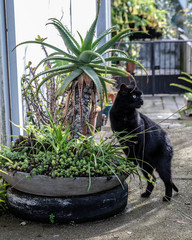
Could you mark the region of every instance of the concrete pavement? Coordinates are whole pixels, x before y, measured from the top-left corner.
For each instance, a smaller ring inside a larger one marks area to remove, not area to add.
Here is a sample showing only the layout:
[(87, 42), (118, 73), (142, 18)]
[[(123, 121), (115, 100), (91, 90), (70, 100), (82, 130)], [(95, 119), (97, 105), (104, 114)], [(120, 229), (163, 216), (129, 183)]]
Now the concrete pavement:
[[(174, 194), (171, 204), (161, 201), (164, 194), (164, 187), (162, 182), (158, 177), (157, 185), (149, 199), (141, 199), (140, 195), (145, 186), (145, 181), (141, 182), (137, 176), (132, 176), (128, 179), (129, 191), (128, 204), (126, 209), (122, 213), (110, 218), (101, 221), (78, 224), (73, 223), (60, 225), (38, 223), (25, 221), (10, 214), (0, 216), (0, 240), (33, 240), (90, 240), (166, 240), (192, 240), (192, 146), (192, 119), (178, 114), (172, 114), (183, 106), (183, 96), (163, 96), (144, 96), (144, 105), (141, 111), (156, 121), (160, 121), (163, 126), (168, 132), (174, 147), (173, 172), (173, 179), (179, 190), (179, 194)], [(103, 133), (110, 134), (110, 129), (109, 124), (101, 129)], [(165, 120), (163, 119), (172, 115), (173, 116)]]

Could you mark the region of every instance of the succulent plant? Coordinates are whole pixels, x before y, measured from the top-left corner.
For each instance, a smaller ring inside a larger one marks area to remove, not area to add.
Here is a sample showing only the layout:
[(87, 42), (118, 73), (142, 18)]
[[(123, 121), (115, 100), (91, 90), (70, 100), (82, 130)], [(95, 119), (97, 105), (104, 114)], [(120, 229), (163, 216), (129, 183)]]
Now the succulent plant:
[[(48, 74), (40, 83), (37, 90), (37, 94), (39, 92), (41, 87), (49, 80), (58, 75), (67, 74), (67, 75), (57, 92), (56, 97), (63, 94), (68, 87), (68, 95), (66, 99), (64, 114), (64, 118), (65, 122), (70, 124), (78, 137), (78, 133), (86, 134), (90, 131), (86, 124), (88, 123), (94, 126), (97, 111), (96, 96), (98, 92), (101, 106), (103, 99), (103, 92), (107, 99), (107, 93), (106, 82), (111, 84), (114, 82), (106, 77), (107, 74), (113, 74), (125, 77), (130, 76), (130, 73), (116, 67), (107, 65), (107, 63), (117, 61), (134, 62), (146, 71), (142, 64), (129, 58), (126, 52), (115, 49), (111, 49), (115, 42), (124, 37), (133, 33), (126, 29), (116, 35), (101, 46), (98, 45), (105, 36), (112, 33), (115, 27), (112, 27), (103, 32), (95, 41), (94, 39), (100, 6), (100, 0), (98, 1), (96, 17), (86, 35), (84, 39), (79, 32), (78, 34), (80, 38), (80, 45), (70, 32), (58, 19), (54, 18), (49, 19), (48, 25), (53, 25), (59, 33), (68, 51), (67, 52), (59, 48), (55, 45), (48, 44), (44, 40), (38, 39), (35, 41), (26, 41), (19, 44), (17, 46), (30, 43), (39, 44), (55, 51), (40, 62), (37, 67), (46, 62), (58, 61), (67, 61), (67, 64), (42, 71), (34, 76), (30, 81), (29, 85), (38, 78), (47, 74)], [(111, 53), (109, 52), (121, 54), (121, 56), (115, 56), (107, 57), (107, 53)]]

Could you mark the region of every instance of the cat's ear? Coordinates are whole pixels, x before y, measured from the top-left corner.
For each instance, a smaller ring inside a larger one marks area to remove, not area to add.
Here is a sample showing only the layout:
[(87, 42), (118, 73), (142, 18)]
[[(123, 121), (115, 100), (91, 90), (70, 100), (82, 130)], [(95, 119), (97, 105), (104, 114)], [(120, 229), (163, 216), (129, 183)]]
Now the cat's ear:
[(120, 88), (120, 92), (127, 92), (128, 90), (127, 86), (125, 85), (127, 84), (122, 83), (124, 84), (121, 84)]

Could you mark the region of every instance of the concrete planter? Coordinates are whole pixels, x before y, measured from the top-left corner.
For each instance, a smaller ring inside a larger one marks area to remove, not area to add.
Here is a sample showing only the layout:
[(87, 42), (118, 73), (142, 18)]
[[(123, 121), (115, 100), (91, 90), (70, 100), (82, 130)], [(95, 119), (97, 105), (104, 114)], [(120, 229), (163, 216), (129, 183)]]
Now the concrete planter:
[[(8, 183), (16, 189), (22, 192), (42, 196), (58, 197), (73, 196), (77, 196), (88, 195), (97, 193), (109, 190), (120, 185), (119, 180), (114, 176), (92, 177), (91, 180), (91, 186), (88, 191), (89, 183), (89, 177), (63, 178), (52, 178), (48, 176), (40, 175), (35, 175), (31, 177), (29, 173), (19, 172), (13, 173), (8, 171), (7, 174), (1, 173), (0, 174)], [(122, 183), (123, 183), (126, 178), (124, 174), (118, 177)]]
[(48, 176), (38, 175), (30, 176), (30, 174), (21, 172), (16, 172), (14, 175), (11, 171), (6, 173), (0, 173), (1, 175), (11, 186), (7, 192), (7, 197), (10, 207), (10, 211), (18, 217), (29, 220), (40, 222), (50, 222), (50, 216), (54, 217), (54, 223), (67, 223), (71, 221), (80, 222), (90, 221), (103, 219), (114, 215), (122, 211), (127, 206), (128, 192), (128, 186), (125, 180), (125, 175), (119, 176), (122, 184), (119, 181), (115, 176), (91, 177), (91, 186), (88, 191), (89, 181), (89, 177), (65, 178), (52, 178)]

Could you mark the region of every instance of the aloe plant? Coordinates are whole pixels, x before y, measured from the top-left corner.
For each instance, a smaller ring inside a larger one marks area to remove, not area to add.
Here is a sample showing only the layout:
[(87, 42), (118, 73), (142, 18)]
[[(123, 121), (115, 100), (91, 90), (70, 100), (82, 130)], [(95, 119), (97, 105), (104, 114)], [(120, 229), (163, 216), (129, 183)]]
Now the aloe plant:
[[(53, 25), (59, 33), (68, 51), (67, 52), (55, 46), (39, 40), (33, 41), (26, 41), (19, 44), (17, 46), (30, 43), (39, 44), (55, 51), (38, 64), (38, 67), (45, 62), (50, 62), (59, 60), (68, 61), (67, 65), (52, 68), (37, 74), (30, 80), (29, 85), (39, 77), (49, 74), (40, 83), (37, 91), (37, 95), (40, 89), (46, 82), (54, 77), (64, 73), (68, 76), (64, 80), (61, 86), (56, 93), (56, 97), (63, 95), (66, 89), (68, 90), (64, 112), (64, 119), (66, 124), (70, 124), (74, 133), (74, 137), (78, 136), (78, 133), (86, 135), (89, 130), (87, 123), (91, 124), (91, 126), (94, 126), (97, 114), (96, 96), (98, 94), (101, 106), (102, 106), (103, 96), (103, 92), (107, 101), (107, 94), (106, 83), (113, 84), (112, 80), (106, 77), (107, 74), (113, 74), (125, 77), (130, 76), (129, 73), (119, 68), (107, 65), (106, 62), (118, 61), (133, 62), (140, 66), (146, 72), (145, 68), (138, 62), (128, 58), (127, 54), (119, 50), (111, 49), (115, 42), (124, 37), (131, 34), (129, 30), (125, 30), (116, 35), (107, 42), (100, 46), (98, 46), (102, 39), (107, 35), (114, 31), (113, 27), (106, 30), (94, 41), (94, 36), (97, 23), (100, 6), (100, 0), (98, 1), (96, 17), (86, 35), (84, 39), (82, 37), (80, 33), (78, 33), (81, 44), (75, 39), (69, 31), (58, 19), (54, 18), (49, 19), (48, 25)], [(115, 51), (122, 55), (120, 56), (105, 57), (107, 53)]]

